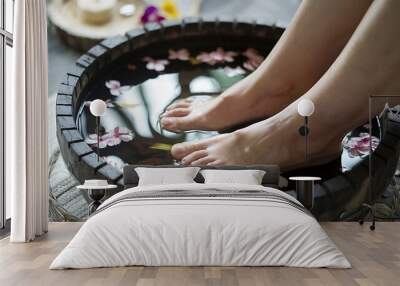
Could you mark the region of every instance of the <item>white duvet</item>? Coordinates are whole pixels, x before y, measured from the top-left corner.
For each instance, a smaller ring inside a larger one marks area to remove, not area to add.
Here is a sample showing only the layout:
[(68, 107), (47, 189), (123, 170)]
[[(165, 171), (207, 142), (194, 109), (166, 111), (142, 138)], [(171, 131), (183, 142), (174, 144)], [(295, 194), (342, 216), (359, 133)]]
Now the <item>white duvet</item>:
[(212, 197), (156, 198), (116, 202), (120, 198), (133, 192), (183, 190), (199, 191), (209, 188), (220, 190), (261, 190), (273, 195), (283, 196), (288, 200), (299, 203), (292, 197), (278, 190), (261, 186), (229, 184), (180, 184), (176, 185), (134, 187), (117, 194), (105, 201), (99, 208), (103, 210), (89, 218), (69, 244), (51, 264), (49, 269), (105, 267), (136, 265), (157, 266), (279, 266), (349, 268), (350, 264), (341, 252), (330, 239), (315, 219), (310, 215), (289, 204), (254, 198), (237, 198), (233, 197), (219, 198)]

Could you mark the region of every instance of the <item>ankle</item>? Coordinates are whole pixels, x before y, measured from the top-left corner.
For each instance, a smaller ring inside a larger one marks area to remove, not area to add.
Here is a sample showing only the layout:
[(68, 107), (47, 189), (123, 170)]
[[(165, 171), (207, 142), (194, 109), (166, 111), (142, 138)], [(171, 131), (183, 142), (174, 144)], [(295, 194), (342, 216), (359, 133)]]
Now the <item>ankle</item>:
[[(297, 105), (292, 104), (286, 108), (281, 112), (268, 120), (270, 125), (268, 128), (269, 132), (282, 132), (282, 138), (285, 138), (285, 142), (281, 142), (284, 146), (288, 142), (293, 142), (287, 146), (289, 146), (287, 152), (288, 158), (296, 158), (296, 154), (304, 154), (306, 137), (302, 135), (299, 130), (305, 123), (304, 117), (300, 116), (297, 112)], [(319, 128), (318, 119), (317, 117), (310, 117), (308, 126), (309, 132), (307, 136), (307, 139), (309, 147), (308, 151), (310, 155), (322, 153), (331, 147), (333, 142), (337, 142), (337, 135), (333, 132), (326, 132), (327, 129)]]
[(264, 116), (266, 115), (271, 116), (281, 111), (297, 98), (299, 95), (295, 93), (296, 89), (294, 85), (287, 81), (277, 80), (272, 82), (266, 81), (262, 83), (252, 86), (245, 92), (252, 95), (252, 99), (250, 108), (252, 109), (254, 113), (260, 116)]
[[(317, 157), (321, 154), (330, 155), (339, 154), (342, 137), (340, 132), (338, 128), (327, 128), (321, 124), (321, 119), (316, 116), (310, 118), (308, 128), (309, 128), (308, 141), (308, 150), (311, 160), (313, 156)], [(302, 142), (304, 143), (302, 147), (304, 151), (305, 146), (305, 142), (306, 138), (297, 131), (297, 134)], [(298, 127), (304, 125), (304, 119), (302, 119), (302, 123)]]

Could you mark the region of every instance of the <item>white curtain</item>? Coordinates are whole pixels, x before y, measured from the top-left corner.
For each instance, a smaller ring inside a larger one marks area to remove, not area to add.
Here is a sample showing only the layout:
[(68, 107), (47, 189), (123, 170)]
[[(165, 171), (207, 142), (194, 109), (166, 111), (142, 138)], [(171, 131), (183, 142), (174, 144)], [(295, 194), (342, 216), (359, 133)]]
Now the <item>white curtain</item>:
[(48, 85), (47, 72), (48, 64), (47, 53), (47, 33), (46, 0), (16, 0), (15, 5), (14, 40), (13, 55), (14, 59), (13, 82), (13, 93), (5, 99), (7, 108), (6, 115), (6, 187), (11, 189), (11, 233), (10, 242), (28, 242), (48, 231), (48, 181), (47, 148), (47, 125), (48, 121), (47, 114)]

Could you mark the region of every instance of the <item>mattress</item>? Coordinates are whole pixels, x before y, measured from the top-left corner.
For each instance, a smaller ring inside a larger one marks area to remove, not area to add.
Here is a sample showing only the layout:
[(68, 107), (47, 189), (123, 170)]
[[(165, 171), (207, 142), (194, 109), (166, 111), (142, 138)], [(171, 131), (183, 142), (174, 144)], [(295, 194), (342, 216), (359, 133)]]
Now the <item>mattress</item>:
[(131, 188), (117, 194), (105, 201), (81, 228), (72, 240), (50, 265), (50, 269), (110, 267), (141, 265), (148, 266), (277, 266), (351, 268), (350, 263), (327, 235), (313, 216), (294, 198), (277, 189), (262, 186), (229, 184), (203, 184), (193, 183), (158, 186), (143, 186)]

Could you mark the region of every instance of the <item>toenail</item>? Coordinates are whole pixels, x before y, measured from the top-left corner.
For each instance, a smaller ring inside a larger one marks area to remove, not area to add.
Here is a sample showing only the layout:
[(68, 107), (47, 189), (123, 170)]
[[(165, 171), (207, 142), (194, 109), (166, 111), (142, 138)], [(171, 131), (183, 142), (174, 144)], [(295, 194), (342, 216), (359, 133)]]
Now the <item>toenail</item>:
[(166, 124), (170, 124), (173, 123), (173, 120), (168, 118), (163, 118), (162, 121), (162, 123)]

